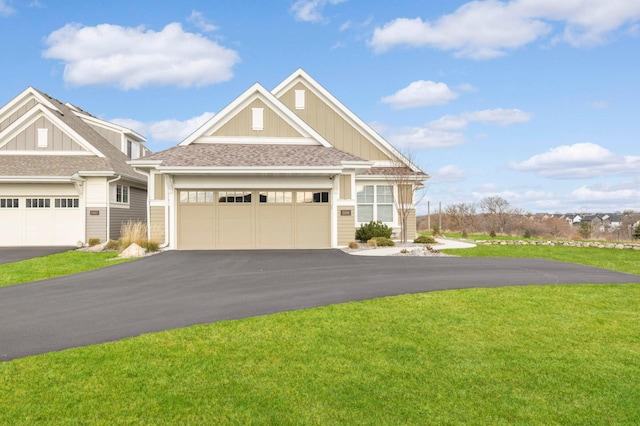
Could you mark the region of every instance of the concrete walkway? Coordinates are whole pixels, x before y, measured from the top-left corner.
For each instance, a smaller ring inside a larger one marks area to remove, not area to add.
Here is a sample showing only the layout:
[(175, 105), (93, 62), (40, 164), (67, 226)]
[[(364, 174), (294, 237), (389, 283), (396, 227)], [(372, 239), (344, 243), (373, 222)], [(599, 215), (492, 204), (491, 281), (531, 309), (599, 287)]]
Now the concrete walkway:
[[(348, 254), (360, 256), (390, 256), (401, 252), (405, 247), (381, 247), (373, 249), (368, 249), (351, 252)], [(476, 246), (475, 244), (463, 242), (462, 241), (443, 238), (436, 238), (437, 244), (430, 245), (435, 249), (439, 250), (448, 249), (457, 249), (472, 248)]]

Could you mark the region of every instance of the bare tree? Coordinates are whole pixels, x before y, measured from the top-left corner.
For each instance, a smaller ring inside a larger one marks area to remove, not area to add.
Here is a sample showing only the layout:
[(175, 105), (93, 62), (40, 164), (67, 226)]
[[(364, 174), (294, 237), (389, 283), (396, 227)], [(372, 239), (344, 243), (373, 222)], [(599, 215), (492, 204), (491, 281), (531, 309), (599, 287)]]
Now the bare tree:
[(514, 217), (522, 214), (521, 209), (511, 207), (508, 201), (499, 196), (490, 196), (482, 199), (479, 204), (481, 209), (485, 215), (486, 220), (489, 227), (489, 231), (504, 233), (509, 230), (508, 226)]
[(476, 215), (476, 206), (472, 203), (460, 203), (458, 204), (448, 205), (445, 209), (444, 213), (448, 219), (450, 226), (464, 234), (465, 234), (469, 231), (473, 231)]
[(430, 176), (423, 172), (414, 164), (415, 153), (411, 152), (403, 154), (408, 162), (404, 162), (399, 159), (392, 161), (393, 166), (388, 169), (386, 174), (388, 183), (396, 188), (396, 191), (392, 191), (395, 207), (398, 213), (401, 228), (400, 237), (402, 243), (406, 243), (408, 239), (408, 231), (409, 219), (413, 214), (415, 218), (415, 207), (425, 195), (425, 187), (422, 182)]

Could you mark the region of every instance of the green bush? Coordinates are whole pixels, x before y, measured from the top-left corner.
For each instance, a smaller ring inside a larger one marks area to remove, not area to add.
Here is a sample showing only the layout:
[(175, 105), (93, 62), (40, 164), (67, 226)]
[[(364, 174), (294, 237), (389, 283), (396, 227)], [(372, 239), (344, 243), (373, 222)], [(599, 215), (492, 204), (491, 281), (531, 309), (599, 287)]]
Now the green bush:
[(88, 242), (88, 245), (91, 247), (100, 244), (100, 238), (90, 238)]
[(121, 244), (120, 240), (109, 240), (106, 244), (104, 248), (105, 250), (110, 251), (120, 251), (121, 247)]
[(368, 241), (373, 238), (378, 237), (383, 237), (389, 239), (392, 234), (392, 229), (388, 226), (384, 224), (380, 221), (372, 221), (367, 224), (363, 224), (356, 232), (356, 239), (360, 241)]
[(436, 241), (432, 236), (422, 235), (418, 237), (413, 241), (416, 244), (434, 244), (437, 242)]
[(382, 237), (376, 237), (372, 238), (367, 242), (369, 245), (381, 247), (390, 246), (395, 246), (395, 243), (390, 238)]
[(141, 242), (140, 246), (145, 249), (149, 252), (155, 252), (159, 251), (159, 243), (155, 241), (149, 241), (145, 240)]
[(523, 238), (527, 239), (532, 238), (532, 234), (530, 230), (526, 229), (524, 233)]

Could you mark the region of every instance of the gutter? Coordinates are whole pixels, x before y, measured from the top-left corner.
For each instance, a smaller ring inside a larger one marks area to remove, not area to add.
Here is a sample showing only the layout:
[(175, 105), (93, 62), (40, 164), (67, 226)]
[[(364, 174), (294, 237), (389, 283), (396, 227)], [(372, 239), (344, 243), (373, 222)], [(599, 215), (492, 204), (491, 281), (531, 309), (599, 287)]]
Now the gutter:
[(107, 223), (106, 224), (106, 241), (109, 241), (110, 237), (110, 184), (117, 181), (121, 179), (122, 177), (123, 176), (119, 175), (117, 177), (111, 180), (107, 180), (106, 190), (107, 194), (106, 203), (106, 209), (107, 213), (106, 218)]

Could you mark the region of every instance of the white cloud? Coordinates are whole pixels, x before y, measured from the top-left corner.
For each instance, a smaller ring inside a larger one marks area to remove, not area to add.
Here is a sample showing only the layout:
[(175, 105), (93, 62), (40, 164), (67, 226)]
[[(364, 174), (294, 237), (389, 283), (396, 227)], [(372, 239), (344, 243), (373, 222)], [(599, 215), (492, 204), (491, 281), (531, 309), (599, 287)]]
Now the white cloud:
[(589, 107), (595, 109), (605, 109), (610, 107), (611, 105), (611, 103), (607, 101), (596, 101), (589, 104)]
[(392, 132), (388, 138), (391, 143), (400, 148), (415, 149), (435, 149), (452, 147), (464, 143), (464, 135), (459, 133), (434, 130), (427, 127), (405, 127)]
[(455, 87), (458, 89), (458, 90), (466, 92), (476, 92), (478, 89), (472, 85), (468, 83), (462, 83)]
[(217, 26), (212, 24), (205, 18), (201, 12), (193, 10), (191, 14), (187, 19), (187, 21), (192, 23), (199, 29), (204, 32), (212, 32), (217, 30), (218, 28)]
[(322, 11), (327, 4), (335, 5), (343, 2), (347, 0), (298, 0), (291, 6), (290, 11), (293, 13), (296, 20), (306, 22), (329, 22), (322, 14)]
[(0, 16), (3, 17), (7, 17), (15, 13), (15, 9), (8, 5), (6, 1), (2, 0), (0, 0)]
[(180, 142), (186, 138), (216, 114), (210, 112), (206, 112), (201, 115), (182, 121), (175, 119), (171, 119), (148, 122), (143, 122), (131, 119), (123, 118), (118, 118), (110, 120), (112, 122), (134, 130), (140, 134), (145, 136), (154, 142)]
[(426, 126), (434, 130), (449, 131), (454, 131), (461, 130), (467, 127), (468, 121), (464, 118), (459, 116), (453, 115), (445, 115), (439, 119), (429, 122)]
[(465, 113), (461, 116), (469, 121), (497, 124), (503, 126), (514, 124), (527, 122), (531, 120), (532, 114), (516, 109), (506, 109), (499, 108), (495, 109), (485, 110)]
[(618, 175), (636, 175), (640, 169), (640, 156), (619, 156), (596, 144), (590, 143), (579, 143), (572, 145), (565, 145), (553, 148), (544, 153), (536, 155), (520, 163), (511, 163), (510, 168), (522, 171), (531, 171), (542, 177), (557, 179), (579, 179)]
[(640, 199), (640, 190), (636, 188), (597, 187), (582, 186), (572, 192), (572, 196), (576, 201), (596, 203), (606, 202), (607, 203), (613, 203), (619, 205), (625, 205), (631, 202), (631, 200), (636, 200)]
[(103, 24), (93, 27), (84, 27), (78, 24), (68, 24), (50, 34), (46, 39), (47, 49), (42, 53), (45, 58), (60, 59), (65, 63), (64, 78), (67, 83), (78, 86), (98, 84), (114, 85), (124, 90), (135, 89), (151, 85), (176, 85), (181, 87), (200, 86), (226, 81), (233, 77), (232, 67), (240, 61), (238, 53), (204, 37), (199, 34), (185, 32), (179, 23), (171, 23), (158, 32), (140, 27), (133, 28), (107, 24)]
[(495, 58), (540, 39), (552, 33), (558, 26), (562, 31), (555, 35), (555, 40), (563, 41), (575, 46), (586, 46), (604, 43), (613, 32), (627, 25), (632, 25), (640, 19), (640, 2), (625, 0), (514, 0), (507, 2), (491, 0), (466, 2), (452, 13), (433, 20), (398, 18), (375, 30), (370, 42), (375, 52), (381, 53), (398, 46), (427, 47), (454, 52), (455, 56), (479, 60)]
[(460, 182), (465, 180), (467, 176), (465, 171), (454, 165), (447, 165), (442, 167), (432, 174), (432, 178), (429, 179), (429, 183), (453, 183)]
[(431, 81), (420, 80), (411, 83), (406, 87), (389, 96), (382, 98), (381, 102), (390, 104), (393, 109), (404, 109), (435, 105), (442, 105), (456, 98), (458, 95), (449, 89), (445, 83), (438, 83)]

